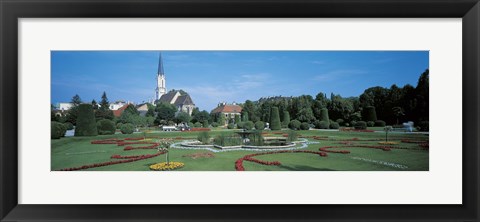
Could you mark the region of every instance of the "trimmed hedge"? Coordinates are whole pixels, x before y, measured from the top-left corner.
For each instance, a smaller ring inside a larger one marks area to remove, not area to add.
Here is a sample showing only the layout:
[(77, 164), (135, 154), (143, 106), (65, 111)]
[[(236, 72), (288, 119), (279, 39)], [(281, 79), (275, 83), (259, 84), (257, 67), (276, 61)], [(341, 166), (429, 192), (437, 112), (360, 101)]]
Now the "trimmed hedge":
[(244, 122), (241, 122), (237, 123), (237, 129), (243, 129), (244, 125)]
[(337, 119), (336, 121), (340, 126), (344, 126), (345, 122), (343, 119)]
[(375, 126), (380, 127), (385, 127), (386, 126), (386, 122), (382, 120), (379, 120), (375, 121)]
[(328, 109), (324, 108), (321, 109), (320, 117), (320, 121), (324, 121), (328, 123), (329, 125), (330, 121), (328, 111)]
[(328, 122), (324, 121), (317, 121), (319, 120), (315, 121), (314, 126), (315, 124), (315, 128), (320, 129), (329, 129), (329, 125), (330, 125)]
[(132, 134), (134, 132), (134, 128), (133, 124), (127, 123), (122, 125), (120, 130), (122, 133), (123, 134)]
[(115, 123), (113, 121), (106, 119), (102, 119), (97, 122), (97, 130), (99, 135), (111, 135), (115, 133), (116, 127)]
[(366, 129), (367, 127), (367, 123), (364, 121), (358, 121), (354, 126), (355, 129)]
[(288, 125), (290, 122), (290, 115), (288, 111), (284, 111), (283, 114), (283, 116), (282, 127), (286, 127), (284, 128), (288, 127)]
[(308, 123), (304, 122), (302, 122), (300, 126), (300, 129), (303, 130), (309, 130), (310, 127)]
[(233, 123), (229, 123), (227, 126), (228, 129), (234, 129), (235, 128), (235, 124)]
[(122, 123), (117, 123), (116, 125), (116, 129), (121, 129), (121, 126), (124, 124)]
[(59, 139), (64, 136), (66, 131), (66, 127), (62, 123), (54, 121), (51, 121), (51, 139)]
[(265, 127), (265, 123), (262, 121), (257, 121), (255, 124), (255, 129), (259, 130), (263, 130)]
[(96, 136), (98, 135), (97, 126), (94, 113), (93, 108), (91, 104), (81, 104), (77, 106), (78, 112), (78, 116), (76, 124), (75, 132), (75, 136)]
[(375, 123), (372, 121), (368, 121), (367, 124), (368, 127), (373, 127)]
[(243, 128), (244, 129), (249, 130), (253, 130), (251, 129), (254, 128), (254, 123), (251, 121), (246, 121), (245, 123), (244, 121)]
[(280, 120), (279, 111), (278, 107), (273, 107), (271, 108), (270, 123), (270, 129), (273, 130), (280, 130), (281, 128), (281, 124)]
[(292, 120), (291, 122), (290, 120), (289, 127), (290, 129), (294, 130), (298, 130), (300, 128), (301, 122), (297, 120)]
[(340, 126), (338, 122), (331, 122), (330, 125), (330, 129), (339, 129)]

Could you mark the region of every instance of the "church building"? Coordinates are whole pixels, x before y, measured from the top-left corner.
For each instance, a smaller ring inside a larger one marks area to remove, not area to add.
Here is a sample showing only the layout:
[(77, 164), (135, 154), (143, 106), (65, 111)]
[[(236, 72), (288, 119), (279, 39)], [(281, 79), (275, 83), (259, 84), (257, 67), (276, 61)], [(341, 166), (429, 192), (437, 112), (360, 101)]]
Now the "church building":
[(156, 80), (157, 80), (157, 86), (155, 92), (155, 104), (163, 102), (172, 104), (177, 107), (178, 112), (185, 112), (191, 115), (195, 105), (189, 94), (182, 90), (172, 90), (167, 93), (165, 73), (164, 72), (163, 63), (161, 53), (159, 57), (159, 62)]

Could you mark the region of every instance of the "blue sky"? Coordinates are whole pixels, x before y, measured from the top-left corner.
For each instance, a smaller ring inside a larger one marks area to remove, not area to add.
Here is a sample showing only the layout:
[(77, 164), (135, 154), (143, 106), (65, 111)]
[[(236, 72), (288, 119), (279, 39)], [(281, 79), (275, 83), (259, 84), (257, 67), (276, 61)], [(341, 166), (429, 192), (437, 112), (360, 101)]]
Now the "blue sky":
[[(400, 86), (407, 84), (415, 86), (421, 73), (429, 67), (429, 51), (162, 51), (167, 90), (180, 89), (187, 91), (200, 109), (210, 111), (220, 102), (243, 102), (248, 99), (253, 100), (269, 96), (298, 96), (304, 94), (315, 96), (319, 92), (339, 94), (344, 97), (359, 96), (365, 89), (375, 86), (389, 87), (393, 84)], [(75, 94), (79, 94), (83, 101), (100, 100), (101, 95), (105, 90), (110, 101), (122, 100), (140, 103), (152, 99), (155, 93), (159, 51), (51, 51), (51, 100), (53, 104), (60, 102), (69, 102)]]

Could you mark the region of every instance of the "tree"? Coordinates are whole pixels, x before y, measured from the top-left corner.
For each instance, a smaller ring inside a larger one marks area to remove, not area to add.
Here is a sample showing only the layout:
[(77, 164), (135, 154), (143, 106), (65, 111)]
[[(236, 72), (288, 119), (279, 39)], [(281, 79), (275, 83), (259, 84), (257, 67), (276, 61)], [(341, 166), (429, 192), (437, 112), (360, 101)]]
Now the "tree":
[(76, 95), (72, 97), (71, 104), (72, 102), (73, 106), (77, 106), (83, 103), (82, 102), (82, 101), (79, 95), (77, 93)]
[(192, 121), (193, 123), (193, 119), (197, 122), (199, 122), (203, 124), (203, 122), (208, 121), (209, 121), (210, 117), (209, 113), (205, 110), (197, 112), (196, 113), (192, 112), (192, 117), (193, 117)]
[(241, 122), (240, 117), (240, 115), (235, 115), (234, 119), (235, 123), (236, 124), (240, 122)]
[(420, 75), (417, 86), (415, 89), (416, 95), (417, 105), (416, 109), (417, 115), (417, 119), (415, 120), (419, 122), (422, 121), (428, 121), (429, 119), (429, 71), (428, 69)]
[(91, 104), (81, 104), (79, 105), (78, 106), (78, 113), (77, 124), (75, 130), (75, 136), (94, 136), (98, 135), (98, 133), (93, 108)]
[(242, 111), (242, 122), (243, 122), (249, 121), (249, 117), (248, 114), (249, 116), (248, 112), (244, 111), (246, 112)]
[(363, 117), (364, 117), (364, 121), (373, 121), (373, 122), (377, 120), (377, 117), (375, 107), (371, 106), (368, 106), (364, 108), (364, 112)]
[(245, 122), (250, 120), (255, 122), (259, 120), (259, 118), (256, 114), (256, 109), (255, 105), (252, 101), (248, 100), (246, 100), (243, 106), (242, 114), (243, 113), (247, 113), (246, 117), (249, 117), (245, 120), (246, 119), (242, 120)]
[(188, 123), (191, 119), (190, 115), (187, 113), (183, 112), (179, 112), (175, 118), (175, 121), (177, 124), (182, 123)]
[(96, 101), (95, 100), (94, 98), (91, 103), (94, 110), (97, 110), (99, 107)]
[(255, 124), (255, 129), (259, 130), (263, 130), (265, 127), (265, 123), (262, 121), (257, 121)]
[(155, 108), (153, 106), (149, 106), (146, 114), (144, 115), (147, 117), (155, 117)]
[(173, 104), (167, 103), (159, 103), (156, 108), (157, 114), (156, 120), (155, 121), (156, 123), (160, 123), (161, 120), (168, 121), (166, 122), (174, 120), (177, 109)]
[(134, 115), (139, 115), (139, 113), (137, 109), (136, 110), (135, 105), (131, 104), (128, 104), (125, 110), (123, 111), (126, 112), (127, 112)]
[(399, 117), (405, 115), (403, 109), (400, 107), (397, 106), (392, 108), (392, 113), (393, 111), (394, 116), (396, 116), (396, 123), (398, 126), (399, 122)]
[(97, 122), (97, 130), (99, 135), (111, 135), (115, 133), (116, 127), (115, 123), (112, 121), (107, 119), (103, 119)]
[(329, 116), (328, 109), (324, 108), (322, 110), (321, 108), (320, 121), (324, 121), (328, 124), (330, 124), (330, 120)]
[(100, 105), (100, 109), (105, 110), (109, 110), (109, 104), (110, 106), (105, 90), (102, 95)]
[(275, 130), (279, 130), (281, 129), (281, 125), (279, 113), (278, 107), (273, 107), (271, 108), (270, 125), (270, 129)]

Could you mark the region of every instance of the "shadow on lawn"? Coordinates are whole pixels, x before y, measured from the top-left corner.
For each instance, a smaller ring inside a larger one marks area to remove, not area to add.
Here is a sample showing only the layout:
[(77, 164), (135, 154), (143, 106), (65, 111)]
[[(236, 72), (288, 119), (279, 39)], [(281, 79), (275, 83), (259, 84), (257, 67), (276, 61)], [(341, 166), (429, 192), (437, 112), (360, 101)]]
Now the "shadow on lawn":
[(288, 166), (280, 165), (279, 168), (281, 168), (292, 171), (337, 171), (332, 169), (326, 168), (317, 168), (309, 166), (302, 165), (298, 165)]

